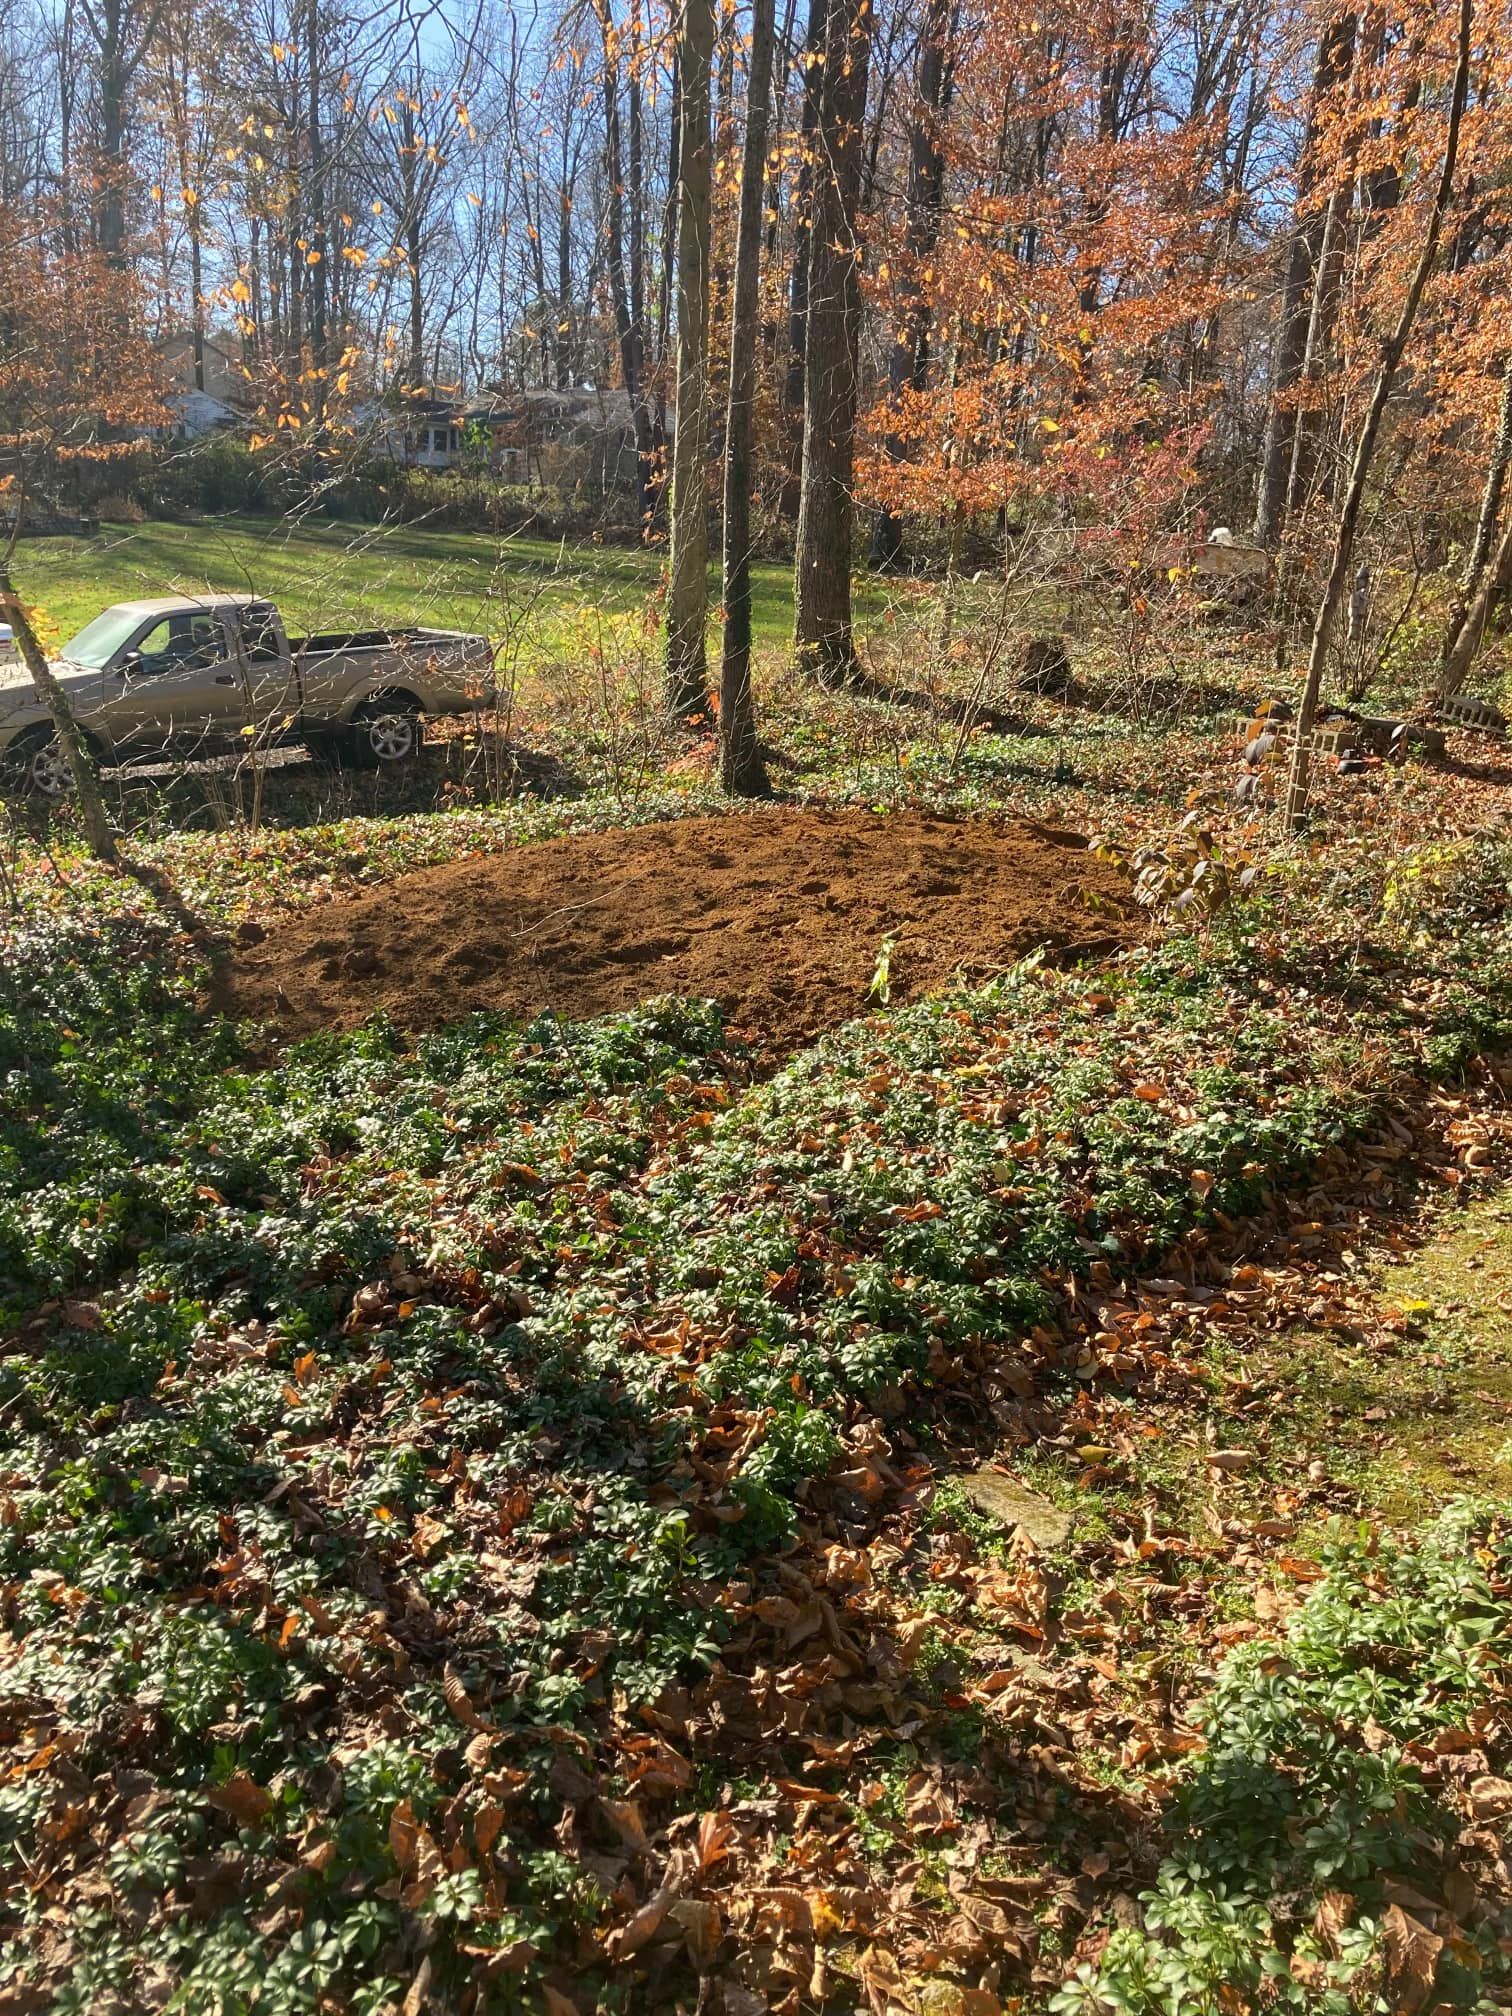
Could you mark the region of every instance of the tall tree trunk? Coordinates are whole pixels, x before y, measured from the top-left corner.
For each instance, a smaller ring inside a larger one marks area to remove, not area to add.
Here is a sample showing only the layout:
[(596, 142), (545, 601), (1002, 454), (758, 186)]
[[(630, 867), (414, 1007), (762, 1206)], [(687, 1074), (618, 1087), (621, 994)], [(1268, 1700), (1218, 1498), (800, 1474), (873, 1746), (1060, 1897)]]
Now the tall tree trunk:
[(130, 31), (130, 0), (104, 0), (97, 17), (90, 16), (99, 52), (98, 87), (99, 149), (95, 227), (98, 246), (113, 266), (125, 266), (125, 242), (127, 169), (126, 150), (127, 100), (131, 68), (126, 47)]
[[(951, 93), (952, 67), (949, 51), (953, 0), (928, 0), (918, 59), (915, 106), (911, 129), (904, 277), (901, 284), (902, 312), (889, 357), (889, 404), (895, 411), (906, 392), (923, 392), (927, 381), (931, 311), (920, 286), (919, 270), (932, 256), (939, 238), (945, 163), (939, 127)], [(873, 528), (869, 564), (879, 571), (895, 571), (904, 560), (902, 521), (886, 504), (879, 509)], [(892, 432), (886, 441), (889, 460), (900, 463), (906, 455), (906, 443)]]
[(804, 425), (805, 354), (808, 317), (813, 190), (817, 139), (824, 74), (824, 38), (827, 0), (809, 0), (809, 15), (803, 54), (803, 88), (799, 129), (799, 169), (794, 206), (792, 261), (789, 289), (787, 362), (782, 391), (782, 431), (786, 476), (780, 504), (784, 518), (795, 523), (798, 512)]
[(326, 376), (328, 365), (328, 272), (329, 248), (326, 220), (324, 149), (320, 126), (320, 88), (318, 0), (308, 0), (306, 31), (308, 44), (305, 54), (308, 69), (307, 136), (309, 170), (306, 193), (309, 212), (310, 253), (306, 263), (310, 284), (308, 320), (313, 368), (314, 403), (317, 416), (323, 415), (326, 398)]
[(564, 146), (564, 158), (558, 206), (557, 255), (556, 384), (558, 391), (570, 390), (574, 375), (574, 345), (571, 324), (572, 199), (571, 182)]
[(409, 90), (400, 94), (400, 186), (403, 196), (403, 226), (408, 286), (409, 353), (407, 371), (410, 390), (417, 391), (425, 384), (424, 323), (424, 296), (422, 287), (423, 222), (418, 160), (421, 149)]
[(681, 89), (678, 135), (676, 406), (673, 463), (665, 700), (669, 714), (688, 721), (707, 712), (708, 518), (705, 490), (709, 419), (708, 334), (711, 197), (710, 73), (714, 30), (713, 0), (685, 0), (677, 55)]
[(661, 271), (657, 276), (657, 368), (665, 364), (675, 341), (673, 326), (673, 282), (677, 268), (677, 195), (681, 189), (677, 151), (683, 118), (683, 77), (676, 51), (671, 56), (671, 106), (667, 112), (667, 201), (661, 212)]
[(422, 231), (419, 216), (412, 214), (406, 225), (406, 260), (409, 284), (409, 379), (411, 388), (417, 390), (426, 383), (424, 340), (424, 297), (422, 289)]
[(799, 667), (829, 686), (851, 683), (857, 671), (851, 612), (852, 489), (857, 392), (861, 254), (856, 229), (873, 13), (869, 0), (831, 0), (827, 11), (811, 237), (805, 370), (805, 420), (795, 576), (795, 643)]
[(1509, 466), (1512, 462), (1512, 351), (1504, 366), (1498, 423), (1480, 506), (1475, 534), (1449, 615), (1441, 656), (1447, 673), (1470, 610), (1475, 603), (1494, 540)]
[(1314, 280), (1322, 242), (1324, 217), (1309, 208), (1315, 183), (1318, 115), (1330, 92), (1347, 77), (1353, 58), (1356, 17), (1349, 12), (1334, 19), (1320, 40), (1299, 169), (1295, 219), (1289, 241), (1264, 440), (1254, 533), (1257, 544), (1274, 545), (1284, 527), (1296, 425), (1293, 397), (1305, 363)]
[(1307, 673), (1295, 728), (1295, 743), (1286, 810), (1290, 830), (1301, 831), (1306, 819), (1313, 724), (1334, 626), (1348, 587), (1355, 539), (1369, 472), (1391, 392), (1436, 258), (1444, 219), (1451, 198), (1470, 73), (1474, 0), (1460, 0), (1456, 63), (1448, 114), (1444, 157), (1419, 256), (1393, 332), (1382, 340), (1380, 361), (1337, 524), (1329, 573), (1314, 625)]
[[(644, 399), (648, 341), (645, 238), (646, 209), (642, 97), (638, 68), (643, 38), (639, 0), (631, 0), (631, 67), (627, 82), (629, 171), (629, 284), (630, 312), (640, 362), (642, 394)], [(664, 399), (660, 394), (647, 400), (651, 461), (643, 480), (641, 504), (643, 537), (649, 537), (658, 515), (665, 486), (665, 446)]]
[(1440, 701), (1461, 690), (1469, 674), (1489, 620), (1498, 600), (1512, 588), (1512, 520), (1508, 521), (1491, 565), (1482, 572), (1479, 583), (1446, 657), (1438, 691)]
[(180, 187), (183, 194), (190, 259), (190, 325), (192, 378), (196, 391), (205, 391), (205, 331), (203, 285), (202, 206), (203, 193), (191, 164), (187, 112), (188, 84), (187, 73), (184, 82), (184, 106), (174, 124), (174, 144)]
[(0, 613), (11, 625), (23, 660), (39, 698), (47, 710), (70, 770), (87, 844), (96, 858), (112, 864), (118, 860), (116, 845), (87, 745), (79, 732), (66, 693), (55, 678), (27, 610), (15, 592), (7, 558), (0, 561)]
[(1353, 178), (1331, 193), (1324, 214), (1322, 239), (1314, 280), (1294, 422), (1286, 498), (1286, 515), (1295, 516), (1308, 503), (1317, 470), (1327, 420), (1325, 384), (1342, 288), (1347, 220), (1353, 207)]
[(644, 537), (655, 509), (653, 442), (649, 410), (644, 396), (641, 328), (632, 301), (625, 263), (625, 214), (620, 115), (620, 76), (614, 26), (608, 0), (597, 0), (604, 54), (603, 77), (608, 182), (607, 231), (607, 271), (615, 318), (622, 379), (629, 407), (636, 449), (639, 522)]
[(720, 693), (719, 732), (721, 781), (728, 792), (757, 796), (769, 788), (758, 742), (751, 678), (752, 622), (751, 525), (753, 406), (756, 374), (762, 220), (775, 30), (775, 0), (753, 0), (747, 95), (747, 121), (743, 147), (730, 342), (729, 382), (725, 450), (723, 592), (725, 614)]
[(203, 392), (205, 388), (205, 337), (201, 230), (199, 226), (199, 207), (197, 203), (191, 208), (189, 221), (191, 303), (191, 333), (193, 380), (196, 389)]

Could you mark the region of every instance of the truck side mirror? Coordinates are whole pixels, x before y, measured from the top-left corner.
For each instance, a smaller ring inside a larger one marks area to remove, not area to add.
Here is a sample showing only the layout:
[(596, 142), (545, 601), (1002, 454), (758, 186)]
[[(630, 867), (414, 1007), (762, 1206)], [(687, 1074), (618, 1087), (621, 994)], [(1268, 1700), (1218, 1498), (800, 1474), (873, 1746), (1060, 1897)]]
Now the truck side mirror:
[(115, 669), (121, 678), (130, 678), (140, 674), (142, 666), (141, 653), (135, 649), (124, 654)]

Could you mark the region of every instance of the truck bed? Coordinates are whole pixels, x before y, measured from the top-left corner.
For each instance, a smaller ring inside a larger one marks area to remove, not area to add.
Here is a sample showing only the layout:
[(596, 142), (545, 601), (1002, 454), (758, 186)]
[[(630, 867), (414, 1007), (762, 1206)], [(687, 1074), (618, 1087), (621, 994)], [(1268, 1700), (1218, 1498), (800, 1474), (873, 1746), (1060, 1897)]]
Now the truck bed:
[(472, 641), (464, 633), (428, 628), (424, 626), (409, 626), (378, 630), (318, 633), (305, 637), (291, 637), (288, 641), (291, 654), (304, 657), (412, 646), (431, 643), (462, 643)]

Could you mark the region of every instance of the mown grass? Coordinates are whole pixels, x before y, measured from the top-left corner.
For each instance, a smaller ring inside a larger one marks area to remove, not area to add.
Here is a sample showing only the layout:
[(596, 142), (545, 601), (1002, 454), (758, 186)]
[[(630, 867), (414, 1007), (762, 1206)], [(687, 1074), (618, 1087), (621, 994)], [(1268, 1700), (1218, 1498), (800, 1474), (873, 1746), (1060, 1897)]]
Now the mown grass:
[[(104, 524), (95, 538), (52, 537), (27, 540), (18, 551), (15, 572), (19, 589), (45, 610), (51, 634), (60, 642), (114, 601), (179, 592), (256, 592), (276, 599), (292, 629), (312, 630), (346, 623), (419, 622), (498, 635), (525, 627), (531, 648), (558, 648), (575, 640), (598, 642), (601, 621), (615, 629), (655, 621), (666, 551), (404, 525), (361, 525), (322, 519), (228, 517), (190, 523)], [(754, 569), (756, 639), (760, 646), (779, 648), (791, 638), (792, 568), (760, 561)], [(879, 618), (888, 598), (862, 582), (858, 608), (863, 621)], [(717, 569), (710, 582), (717, 603)]]

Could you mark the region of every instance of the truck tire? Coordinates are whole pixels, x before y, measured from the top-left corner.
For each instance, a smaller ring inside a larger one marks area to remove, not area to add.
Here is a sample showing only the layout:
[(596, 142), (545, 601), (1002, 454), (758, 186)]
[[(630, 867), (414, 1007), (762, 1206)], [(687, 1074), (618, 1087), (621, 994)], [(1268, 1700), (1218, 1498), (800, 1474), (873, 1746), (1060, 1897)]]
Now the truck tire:
[(382, 770), (402, 767), (418, 758), (423, 745), (423, 728), (419, 707), (408, 694), (377, 695), (362, 703), (353, 716), (348, 747), (352, 766), (365, 770)]
[(27, 796), (48, 804), (61, 804), (72, 795), (74, 787), (71, 769), (55, 730), (49, 724), (38, 724), (21, 732), (0, 758), (0, 788), (12, 795)]

